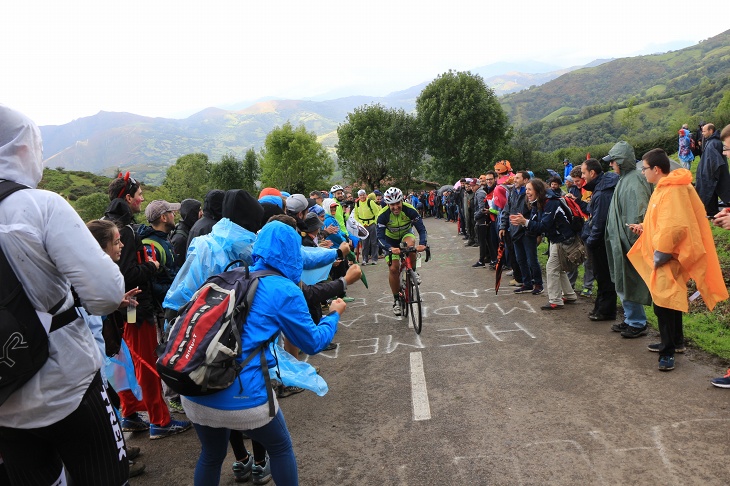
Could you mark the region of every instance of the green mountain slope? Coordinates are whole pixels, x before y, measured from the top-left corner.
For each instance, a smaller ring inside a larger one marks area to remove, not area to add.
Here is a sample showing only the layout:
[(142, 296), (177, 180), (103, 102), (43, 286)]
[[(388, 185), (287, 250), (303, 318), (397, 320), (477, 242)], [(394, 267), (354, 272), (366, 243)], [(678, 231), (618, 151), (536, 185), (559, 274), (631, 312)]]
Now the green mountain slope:
[(577, 114), (587, 107), (626, 101), (633, 97), (648, 101), (666, 99), (696, 88), (706, 79), (717, 79), (730, 75), (730, 30), (693, 46), (664, 54), (617, 59), (596, 67), (586, 68), (571, 72), (541, 86), (502, 97), (502, 104), (515, 125), (522, 126), (535, 122), (542, 121), (558, 110), (563, 110), (561, 116)]

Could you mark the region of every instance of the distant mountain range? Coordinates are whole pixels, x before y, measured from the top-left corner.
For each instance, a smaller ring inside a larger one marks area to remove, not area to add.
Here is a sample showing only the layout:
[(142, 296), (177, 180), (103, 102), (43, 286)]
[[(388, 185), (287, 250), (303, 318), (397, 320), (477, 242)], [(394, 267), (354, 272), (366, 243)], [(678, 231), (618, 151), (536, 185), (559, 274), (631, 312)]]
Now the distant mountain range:
[[(196, 152), (207, 153), (211, 161), (218, 161), (226, 152), (241, 157), (250, 147), (259, 150), (270, 130), (289, 121), (295, 126), (302, 124), (310, 131), (317, 133), (323, 145), (333, 151), (337, 141), (336, 129), (357, 106), (378, 103), (389, 108), (401, 108), (408, 112), (414, 112), (416, 98), (430, 81), (381, 97), (351, 96), (325, 100), (265, 100), (231, 110), (208, 108), (183, 119), (152, 118), (126, 113), (103, 112), (62, 125), (41, 127), (48, 166), (112, 175), (119, 169), (130, 170), (148, 183), (162, 183), (167, 168), (183, 155)], [(679, 91), (685, 92), (703, 81), (730, 73), (730, 30), (694, 46), (663, 54), (611, 60), (597, 60), (587, 65), (564, 68), (538, 63), (522, 64), (498, 63), (473, 69), (472, 73), (480, 74), (496, 93), (513, 123), (519, 127), (579, 114), (587, 107), (624, 100), (634, 97), (655, 99), (663, 93), (670, 96)], [(540, 142), (543, 149), (547, 146), (548, 135)], [(559, 143), (570, 143), (570, 138), (562, 138)]]
[[(260, 101), (245, 107), (233, 105), (234, 110), (208, 108), (184, 119), (150, 118), (129, 113), (103, 112), (62, 125), (41, 127), (48, 166), (87, 171), (113, 176), (118, 169), (130, 170), (149, 183), (157, 184), (161, 182), (167, 167), (171, 165), (182, 155), (195, 152), (207, 153), (213, 162), (226, 153), (232, 153), (240, 157), (249, 148), (259, 149), (268, 133), (274, 128), (289, 121), (295, 126), (302, 124), (310, 131), (317, 133), (322, 144), (333, 151), (337, 141), (336, 129), (357, 106), (378, 103), (388, 108), (400, 108), (408, 112), (414, 112), (416, 98), (430, 81), (381, 97), (351, 96), (327, 100), (287, 100), (273, 99)], [(533, 62), (529, 63), (497, 63), (477, 68), (471, 71), (481, 75), (498, 96), (545, 83), (582, 66), (561, 69), (555, 66)], [(599, 64), (607, 61), (601, 60), (590, 64)]]

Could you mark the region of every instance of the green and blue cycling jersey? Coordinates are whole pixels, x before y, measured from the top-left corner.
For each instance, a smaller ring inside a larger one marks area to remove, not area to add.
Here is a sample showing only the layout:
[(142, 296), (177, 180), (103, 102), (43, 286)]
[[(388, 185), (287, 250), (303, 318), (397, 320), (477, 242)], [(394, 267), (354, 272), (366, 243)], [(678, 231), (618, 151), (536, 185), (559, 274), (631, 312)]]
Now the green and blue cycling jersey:
[(420, 215), (416, 209), (410, 204), (403, 202), (402, 206), (402, 211), (397, 215), (392, 214), (389, 207), (385, 207), (379, 214), (377, 218), (377, 233), (378, 241), (387, 252), (393, 246), (398, 247), (405, 236), (412, 236), (415, 240), (415, 236), (412, 231), (414, 225), (419, 235), (419, 245), (427, 246), (427, 231)]

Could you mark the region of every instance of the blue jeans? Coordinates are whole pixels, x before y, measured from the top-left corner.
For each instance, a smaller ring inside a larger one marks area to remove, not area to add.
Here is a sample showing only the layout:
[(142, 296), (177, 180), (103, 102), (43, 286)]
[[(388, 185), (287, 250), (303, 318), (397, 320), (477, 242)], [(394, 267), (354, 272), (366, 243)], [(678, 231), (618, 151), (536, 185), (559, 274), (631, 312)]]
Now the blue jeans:
[(646, 325), (646, 315), (644, 307), (642, 304), (636, 302), (625, 300), (625, 295), (622, 291), (617, 293), (622, 303), (624, 310), (625, 317), (624, 322), (631, 327), (642, 327)]
[(537, 253), (537, 238), (529, 235), (524, 235), (513, 243), (513, 247), (515, 252), (515, 256), (521, 271), (523, 280), (523, 286), (543, 285), (542, 273)]
[[(273, 478), (277, 486), (298, 485), (298, 474), (296, 460), (293, 450), (291, 439), (281, 409), (267, 425), (256, 429), (243, 431), (248, 437), (262, 444), (267, 450), (271, 463), (271, 470)], [(230, 429), (216, 428), (201, 425), (193, 424), (202, 446), (201, 452), (194, 473), (194, 486), (218, 485), (220, 481), (221, 468), (227, 454)]]

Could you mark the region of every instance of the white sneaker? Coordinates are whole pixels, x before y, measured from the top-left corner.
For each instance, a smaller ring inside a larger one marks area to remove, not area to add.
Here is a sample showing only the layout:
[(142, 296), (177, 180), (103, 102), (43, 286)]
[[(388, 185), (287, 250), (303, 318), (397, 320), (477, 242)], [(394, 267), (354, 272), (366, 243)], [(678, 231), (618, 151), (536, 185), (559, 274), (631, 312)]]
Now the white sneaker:
[(393, 312), (395, 316), (401, 316), (401, 309), (399, 301), (395, 300), (393, 306)]

